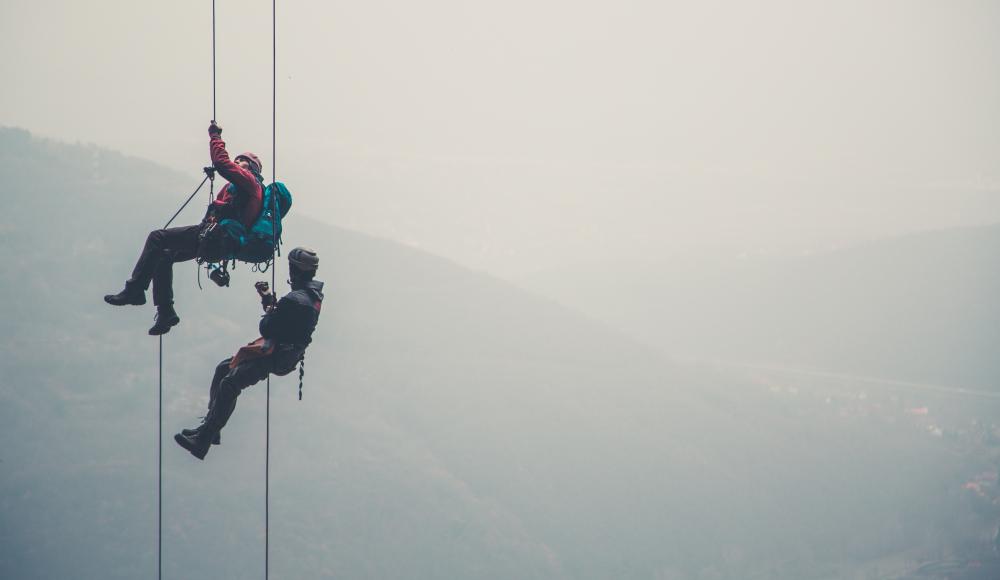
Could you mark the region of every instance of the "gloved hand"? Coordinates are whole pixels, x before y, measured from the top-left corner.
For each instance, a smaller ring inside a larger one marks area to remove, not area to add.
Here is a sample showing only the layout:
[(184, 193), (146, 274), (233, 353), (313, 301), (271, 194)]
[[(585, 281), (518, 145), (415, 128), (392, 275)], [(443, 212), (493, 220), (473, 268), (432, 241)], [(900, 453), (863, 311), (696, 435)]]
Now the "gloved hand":
[(262, 306), (266, 312), (270, 310), (276, 305), (276, 297), (270, 290), (268, 282), (264, 281), (259, 281), (255, 283), (255, 287), (261, 299)]
[(211, 120), (210, 125), (208, 129), (209, 136), (212, 137), (221, 136), (222, 132), (222, 128), (217, 124), (215, 120)]

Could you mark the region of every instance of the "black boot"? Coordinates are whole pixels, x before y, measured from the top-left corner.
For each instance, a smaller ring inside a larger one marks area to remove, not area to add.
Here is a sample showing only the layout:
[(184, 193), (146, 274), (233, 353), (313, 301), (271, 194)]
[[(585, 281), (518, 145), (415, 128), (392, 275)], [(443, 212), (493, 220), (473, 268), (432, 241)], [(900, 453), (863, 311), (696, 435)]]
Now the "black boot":
[(104, 299), (108, 304), (116, 306), (129, 305), (142, 305), (146, 303), (145, 291), (140, 287), (130, 281), (127, 281), (123, 290), (117, 294), (109, 295), (105, 295)]
[(179, 445), (190, 452), (194, 456), (200, 460), (203, 460), (212, 444), (211, 440), (204, 432), (196, 430), (185, 430), (196, 432), (192, 435), (185, 435), (184, 432), (175, 434), (174, 439)]
[(198, 459), (203, 460), (212, 445), (234, 410), (239, 391), (224, 384), (220, 389), (219, 398), (210, 410), (202, 424), (197, 428), (177, 433), (174, 438), (177, 443)]
[(179, 433), (175, 434), (174, 439), (179, 445), (187, 450), (198, 459), (203, 460), (212, 445), (221, 443), (220, 427), (218, 425), (218, 418), (212, 419), (215, 423), (210, 423), (211, 412), (200, 425), (192, 429), (184, 429)]
[[(229, 371), (228, 362), (231, 359), (227, 359), (217, 366), (210, 390), (210, 396), (208, 406), (208, 412), (210, 413), (216, 403), (223, 379)], [(191, 437), (197, 435), (205, 426), (209, 414), (202, 417), (202, 422), (198, 427), (191, 429), (183, 429), (180, 433), (186, 437)], [(221, 434), (217, 433), (212, 442), (213, 446), (221, 444)]]
[[(198, 434), (203, 427), (204, 423), (197, 428), (191, 429), (184, 429), (179, 433), (186, 437), (190, 437), (198, 435)], [(221, 433), (216, 433), (215, 437), (211, 442), (212, 445), (221, 445)]]
[(154, 325), (149, 329), (148, 334), (153, 336), (165, 334), (174, 326), (178, 324), (180, 320), (174, 309), (172, 303), (164, 306), (158, 306)]

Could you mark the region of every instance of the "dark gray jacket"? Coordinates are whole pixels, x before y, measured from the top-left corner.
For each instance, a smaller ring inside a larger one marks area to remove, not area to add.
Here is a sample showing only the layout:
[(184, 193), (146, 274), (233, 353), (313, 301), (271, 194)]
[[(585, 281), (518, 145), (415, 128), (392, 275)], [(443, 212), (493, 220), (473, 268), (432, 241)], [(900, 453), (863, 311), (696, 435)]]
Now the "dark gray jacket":
[(293, 286), (293, 290), (280, 299), (275, 307), (263, 316), (259, 325), (259, 330), (262, 337), (276, 341), (281, 345), (293, 345), (303, 350), (310, 344), (312, 334), (316, 327), (324, 296), (322, 292), (323, 282), (312, 280), (297, 287)]

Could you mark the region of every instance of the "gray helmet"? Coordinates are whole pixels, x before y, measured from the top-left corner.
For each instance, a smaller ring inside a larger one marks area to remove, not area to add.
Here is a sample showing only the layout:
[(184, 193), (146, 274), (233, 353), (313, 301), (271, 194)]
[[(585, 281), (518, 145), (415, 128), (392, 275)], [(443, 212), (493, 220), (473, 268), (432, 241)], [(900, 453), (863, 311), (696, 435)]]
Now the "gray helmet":
[(309, 272), (313, 272), (317, 270), (319, 263), (319, 258), (315, 251), (309, 248), (299, 247), (295, 247), (288, 255), (288, 260), (290, 265), (301, 271)]

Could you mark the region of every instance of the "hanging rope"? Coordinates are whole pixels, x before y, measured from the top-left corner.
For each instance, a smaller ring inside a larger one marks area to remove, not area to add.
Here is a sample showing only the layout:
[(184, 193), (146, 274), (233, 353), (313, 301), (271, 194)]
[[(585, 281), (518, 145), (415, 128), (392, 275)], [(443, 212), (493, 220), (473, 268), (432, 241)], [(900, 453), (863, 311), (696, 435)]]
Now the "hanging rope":
[(299, 365), (299, 377), (298, 396), (298, 400), (301, 401), (302, 399), (302, 392), (304, 372), (304, 352), (300, 358)]
[(163, 462), (162, 458), (163, 424), (163, 338), (160, 334), (159, 339), (159, 419), (158, 446), (158, 524), (159, 528), (158, 537), (158, 578), (162, 579), (162, 479), (162, 470)]
[[(162, 497), (163, 477), (163, 337), (161, 333), (158, 342), (158, 482), (158, 550), (157, 555), (158, 579), (162, 580), (162, 561), (163, 501)], [(162, 229), (168, 228), (171, 224), (207, 182), (210, 183), (208, 194), (210, 204), (214, 190), (214, 181), (215, 171), (214, 167), (204, 167), (206, 176), (194, 191), (166, 223)], [(216, 118), (216, 33), (215, 0), (212, 0), (212, 119)]]
[[(269, 578), (269, 454), (270, 432), (270, 375), (268, 373), (266, 395), (266, 440), (265, 463), (265, 580)], [(272, 185), (276, 180), (276, 0), (272, 0), (272, 181)], [(277, 196), (272, 191), (272, 234), (273, 238), (271, 278), (271, 291), (276, 293), (276, 256), (278, 239), (276, 230), (277, 212)]]
[[(158, 578), (162, 580), (162, 471), (163, 395), (163, 336), (159, 335), (159, 410), (158, 453)], [(265, 580), (269, 577), (269, 474), (270, 420), (270, 374), (267, 379), (266, 406), (265, 484)], [(276, 0), (272, 0), (272, 183), (276, 182)], [(212, 119), (217, 120), (216, 94), (216, 5), (212, 0)], [(207, 181), (211, 182), (208, 194), (210, 204), (214, 190), (214, 167), (205, 167), (206, 176), (195, 190), (167, 222), (163, 228), (166, 229), (201, 189)], [(271, 290), (276, 290), (276, 259), (278, 238), (276, 230), (277, 210), (278, 210), (276, 196), (272, 195), (272, 233), (273, 237)]]
[(207, 181), (212, 180), (214, 183), (214, 168), (205, 167), (206, 176), (195, 190), (166, 223), (162, 229), (166, 229), (183, 210), (193, 198), (201, 189)]
[(216, 100), (216, 19), (216, 11), (215, 0), (212, 0), (212, 119), (217, 121)]
[[(210, 210), (213, 200), (213, 196), (215, 189), (214, 184), (215, 170), (214, 165), (209, 167), (205, 167), (204, 170), (208, 177), (209, 181), (209, 186), (207, 194), (207, 207), (206, 212)], [(203, 290), (200, 279), (201, 267), (202, 263), (200, 259), (195, 259), (196, 279), (199, 290)], [(213, 75), (213, 88), (214, 86), (214, 73)]]
[[(217, 120), (216, 99), (216, 19), (215, 0), (212, 0), (212, 121)], [(214, 185), (214, 165), (213, 170), (209, 173), (210, 181), (210, 185), (207, 202), (210, 208), (215, 190)], [(196, 261), (197, 282), (199, 290), (203, 289), (200, 282), (200, 275), (201, 263)]]

